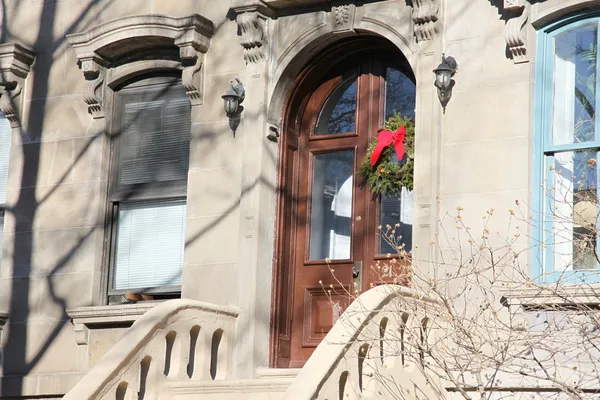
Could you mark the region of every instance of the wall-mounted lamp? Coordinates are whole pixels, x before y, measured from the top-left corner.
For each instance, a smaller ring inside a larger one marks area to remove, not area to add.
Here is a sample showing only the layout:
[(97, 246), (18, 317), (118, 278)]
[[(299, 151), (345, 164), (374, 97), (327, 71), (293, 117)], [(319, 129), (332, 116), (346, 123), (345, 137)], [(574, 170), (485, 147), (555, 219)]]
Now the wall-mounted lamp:
[(434, 84), (438, 91), (438, 97), (442, 106), (444, 111), (452, 95), (452, 90), (456, 82), (452, 78), (456, 72), (457, 68), (457, 62), (452, 56), (446, 57), (443, 53), (442, 61), (438, 67), (432, 71), (437, 75)]
[(243, 110), (241, 104), (245, 98), (245, 90), (241, 81), (237, 78), (235, 78), (236, 82), (230, 81), (230, 87), (226, 94), (222, 96), (224, 103), (224, 109), (229, 120), (229, 125), (235, 136), (235, 133), (240, 122), (240, 116)]

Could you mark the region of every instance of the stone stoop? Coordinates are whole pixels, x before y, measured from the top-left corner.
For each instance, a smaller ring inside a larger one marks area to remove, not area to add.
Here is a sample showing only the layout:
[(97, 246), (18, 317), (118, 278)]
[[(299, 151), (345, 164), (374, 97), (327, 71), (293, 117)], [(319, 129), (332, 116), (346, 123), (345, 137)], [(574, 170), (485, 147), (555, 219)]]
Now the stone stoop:
[(205, 398), (213, 400), (235, 400), (239, 399), (248, 400), (279, 400), (283, 399), (284, 393), (295, 378), (297, 371), (290, 373), (288, 369), (286, 373), (274, 373), (270, 376), (270, 372), (265, 375), (260, 375), (255, 379), (228, 380), (204, 382), (185, 380), (175, 380), (169, 382), (168, 388), (171, 400), (189, 400), (201, 398)]

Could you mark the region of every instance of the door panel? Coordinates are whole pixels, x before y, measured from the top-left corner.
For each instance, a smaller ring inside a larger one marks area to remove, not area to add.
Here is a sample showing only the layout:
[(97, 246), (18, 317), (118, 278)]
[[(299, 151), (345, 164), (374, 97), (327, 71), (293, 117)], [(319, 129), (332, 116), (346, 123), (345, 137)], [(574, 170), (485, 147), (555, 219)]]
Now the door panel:
[[(287, 301), (288, 313), (279, 323), (286, 328), (287, 335), (279, 335), (277, 349), (277, 366), (301, 367), (349, 304), (356, 290), (367, 289), (382, 282), (381, 274), (373, 274), (371, 267), (393, 251), (378, 239), (377, 224), (400, 221), (409, 202), (404, 197), (384, 199), (382, 205), (372, 197), (366, 186), (356, 176), (359, 164), (365, 157), (369, 144), (383, 126), (384, 117), (400, 106), (403, 113), (410, 107), (414, 110), (414, 88), (412, 98), (406, 99), (397, 92), (405, 90), (412, 82), (404, 73), (388, 68), (379, 59), (363, 56), (345, 64), (336, 73), (334, 69), (319, 81), (306, 96), (293, 119), (300, 122), (296, 125), (297, 135), (286, 134), (286, 143), (293, 141), (298, 145), (285, 153), (284, 168), (292, 168), (286, 170), (285, 207), (278, 209), (286, 213), (284, 220), (284, 242), (290, 247), (277, 253), (283, 256), (287, 280), (278, 284), (290, 291), (278, 299)], [(390, 84), (385, 82), (385, 76), (390, 76)]]

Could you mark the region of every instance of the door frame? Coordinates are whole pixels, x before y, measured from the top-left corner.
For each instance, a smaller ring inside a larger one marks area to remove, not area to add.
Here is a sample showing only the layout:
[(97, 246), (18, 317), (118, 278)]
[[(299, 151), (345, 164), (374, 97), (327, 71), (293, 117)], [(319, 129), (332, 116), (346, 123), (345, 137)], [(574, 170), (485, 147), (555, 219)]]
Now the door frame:
[(296, 243), (295, 230), (297, 201), (289, 196), (290, 185), (297, 184), (293, 178), (298, 175), (300, 122), (313, 90), (317, 88), (323, 78), (344, 60), (352, 57), (368, 49), (372, 56), (393, 60), (396, 65), (414, 79), (410, 65), (400, 50), (390, 42), (380, 37), (367, 34), (341, 40), (320, 53), (306, 65), (290, 86), (282, 111), (282, 123), (277, 168), (276, 218), (274, 235), (275, 243), (273, 264), (270, 327), (269, 364), (271, 368), (288, 368), (289, 362), (294, 294), (295, 256), (296, 248), (289, 243)]

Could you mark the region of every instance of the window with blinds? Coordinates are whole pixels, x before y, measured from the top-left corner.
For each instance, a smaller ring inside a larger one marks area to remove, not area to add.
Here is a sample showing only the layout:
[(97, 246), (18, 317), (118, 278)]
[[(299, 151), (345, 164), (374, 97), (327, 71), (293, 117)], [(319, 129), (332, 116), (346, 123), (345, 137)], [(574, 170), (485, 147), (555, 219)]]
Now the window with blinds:
[(118, 93), (115, 103), (115, 117), (113, 135), (113, 168), (110, 193), (113, 213), (112, 267), (110, 293), (115, 294), (127, 292), (144, 293), (178, 292), (181, 285), (185, 239), (185, 221), (187, 176), (189, 165), (189, 153), (191, 114), (189, 99), (180, 83), (156, 84), (155, 80), (150, 84), (126, 88)]
[(9, 122), (0, 112), (0, 264), (2, 261), (2, 252), (4, 237), (4, 224), (6, 204), (9, 163), (11, 144), (12, 130)]

